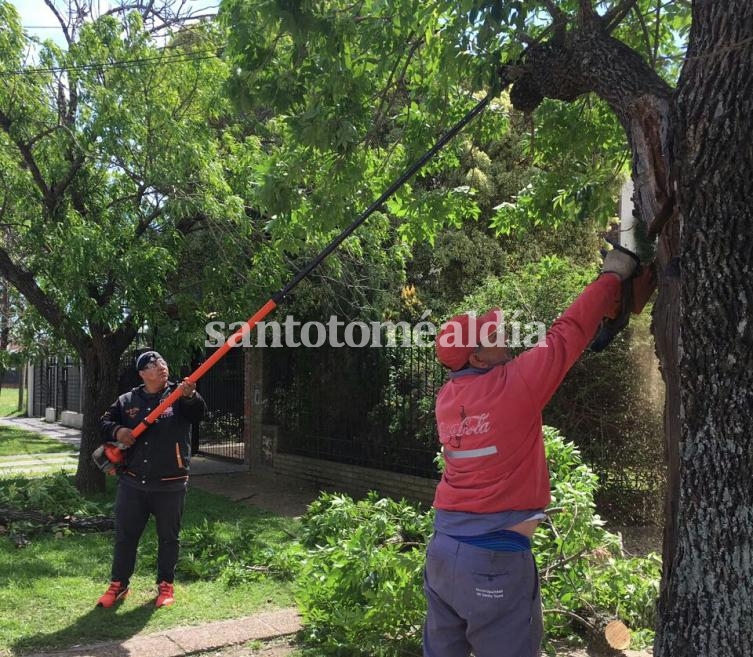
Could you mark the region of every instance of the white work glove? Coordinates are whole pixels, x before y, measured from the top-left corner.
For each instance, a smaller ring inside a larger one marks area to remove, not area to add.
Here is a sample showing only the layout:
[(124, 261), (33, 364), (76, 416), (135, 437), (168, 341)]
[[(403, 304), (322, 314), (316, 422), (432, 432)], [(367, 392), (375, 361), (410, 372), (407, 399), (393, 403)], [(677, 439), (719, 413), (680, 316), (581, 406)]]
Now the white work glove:
[(612, 249), (605, 256), (602, 268), (601, 273), (606, 273), (610, 272), (619, 275), (623, 281), (631, 277), (635, 272), (638, 266), (636, 259), (625, 253), (616, 249)]

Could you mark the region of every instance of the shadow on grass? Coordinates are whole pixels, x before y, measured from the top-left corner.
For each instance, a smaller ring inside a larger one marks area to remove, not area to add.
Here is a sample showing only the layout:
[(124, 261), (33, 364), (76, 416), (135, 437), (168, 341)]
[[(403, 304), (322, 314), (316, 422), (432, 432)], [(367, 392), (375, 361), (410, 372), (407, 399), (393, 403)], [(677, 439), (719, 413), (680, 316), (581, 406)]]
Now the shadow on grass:
[(78, 452), (73, 446), (46, 436), (32, 432), (27, 429), (1, 424), (0, 429), (0, 456), (23, 456), (29, 454), (40, 454), (73, 453)]
[[(38, 655), (42, 649), (51, 652), (65, 649), (67, 657), (75, 657), (78, 653), (76, 648), (81, 647), (81, 655), (95, 654), (99, 657), (132, 657), (134, 652), (121, 644), (138, 633), (146, 626), (156, 609), (152, 600), (137, 607), (123, 611), (117, 607), (113, 610), (94, 607), (62, 629), (48, 634), (40, 633), (18, 640), (12, 647), (15, 654), (21, 655), (33, 653)], [(98, 643), (107, 643), (96, 649), (94, 653), (90, 650), (84, 650), (82, 646), (91, 646)]]

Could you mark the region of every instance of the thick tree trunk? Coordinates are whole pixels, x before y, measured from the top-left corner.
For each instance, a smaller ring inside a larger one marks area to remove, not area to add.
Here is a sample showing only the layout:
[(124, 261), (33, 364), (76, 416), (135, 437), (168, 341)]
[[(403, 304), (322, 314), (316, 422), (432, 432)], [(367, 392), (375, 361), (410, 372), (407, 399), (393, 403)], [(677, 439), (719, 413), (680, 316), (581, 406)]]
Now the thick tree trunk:
[(678, 87), (675, 141), (679, 204), (682, 212), (681, 345), (679, 366), (681, 427), (679, 497), (676, 549), (668, 583), (667, 604), (662, 608), (655, 648), (656, 657), (749, 657), (753, 652), (753, 344), (753, 220), (753, 5), (748, 0), (695, 1), (689, 55)]
[(92, 453), (100, 443), (99, 419), (111, 403), (116, 399), (119, 364), (122, 348), (104, 341), (81, 354), (83, 374), (83, 422), (80, 455), (76, 476), (76, 488), (83, 493), (98, 492), (104, 490), (105, 476), (94, 464), (91, 458)]

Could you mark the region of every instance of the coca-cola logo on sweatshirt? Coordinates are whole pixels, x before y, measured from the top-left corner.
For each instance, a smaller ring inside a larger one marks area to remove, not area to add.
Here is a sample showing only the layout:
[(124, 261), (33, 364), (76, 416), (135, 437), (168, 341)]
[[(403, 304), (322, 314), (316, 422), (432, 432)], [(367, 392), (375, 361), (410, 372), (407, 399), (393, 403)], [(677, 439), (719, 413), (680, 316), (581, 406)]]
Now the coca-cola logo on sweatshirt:
[(449, 444), (457, 447), (464, 436), (479, 435), (488, 433), (491, 429), (491, 424), (489, 421), (490, 413), (483, 413), (476, 415), (470, 415), (466, 416), (463, 409), (461, 412), (461, 421), (453, 423), (440, 422), (438, 428), (440, 437), (440, 441), (444, 444)]

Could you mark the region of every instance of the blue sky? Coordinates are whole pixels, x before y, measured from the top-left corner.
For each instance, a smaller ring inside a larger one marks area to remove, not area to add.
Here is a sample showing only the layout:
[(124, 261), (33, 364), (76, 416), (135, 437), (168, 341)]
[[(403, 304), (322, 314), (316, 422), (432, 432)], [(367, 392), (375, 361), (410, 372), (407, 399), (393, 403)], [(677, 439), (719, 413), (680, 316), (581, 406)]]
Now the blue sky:
[[(50, 38), (65, 46), (65, 42), (58, 22), (51, 10), (46, 6), (43, 0), (10, 0), (20, 13), (22, 23), (26, 29), (27, 33), (43, 39)], [(194, 0), (187, 3), (188, 7), (194, 6), (198, 12), (212, 5), (215, 9), (220, 0)], [(101, 10), (107, 10), (111, 5), (110, 0), (99, 0), (98, 3)], [(58, 1), (58, 6), (62, 7), (65, 3)]]
[[(11, 0), (11, 2), (17, 9), (21, 17), (21, 21), (25, 28), (27, 33), (43, 39), (50, 38), (63, 44), (65, 43), (59, 24), (50, 9), (44, 4), (43, 0)], [(50, 27), (55, 29), (44, 29)]]

